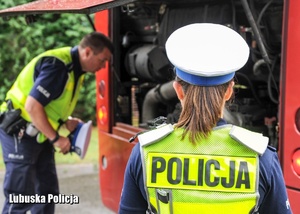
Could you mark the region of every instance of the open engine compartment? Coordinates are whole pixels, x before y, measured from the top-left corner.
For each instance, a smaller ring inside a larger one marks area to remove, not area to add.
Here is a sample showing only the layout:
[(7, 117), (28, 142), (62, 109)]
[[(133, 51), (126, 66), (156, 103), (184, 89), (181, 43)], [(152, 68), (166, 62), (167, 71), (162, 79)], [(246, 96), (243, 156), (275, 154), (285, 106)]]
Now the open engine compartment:
[(277, 148), (277, 132), (280, 74), (283, 1), (277, 0), (255, 0), (249, 1), (239, 0), (203, 1), (205, 0), (165, 1), (148, 0), (150, 1), (139, 1), (113, 9), (112, 37), (118, 51), (114, 56), (113, 62), (114, 68), (114, 122), (122, 122), (144, 128), (150, 128), (155, 117), (162, 116), (167, 117), (168, 122), (175, 123), (179, 115), (180, 106), (172, 85), (173, 69), (166, 56), (164, 46), (166, 40), (171, 33), (180, 27), (188, 24), (205, 22), (222, 24), (234, 29), (244, 37), (250, 48), (250, 56), (246, 66), (236, 73), (236, 93), (233, 101), (229, 103), (225, 111), (224, 119), (231, 123), (262, 133), (270, 138), (270, 143)]

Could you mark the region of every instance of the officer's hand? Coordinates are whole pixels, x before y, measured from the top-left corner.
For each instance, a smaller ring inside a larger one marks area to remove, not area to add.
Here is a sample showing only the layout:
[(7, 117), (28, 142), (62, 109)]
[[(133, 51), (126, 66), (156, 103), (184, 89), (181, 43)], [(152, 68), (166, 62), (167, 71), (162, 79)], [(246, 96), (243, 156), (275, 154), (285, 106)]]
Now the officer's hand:
[(78, 124), (79, 123), (81, 122), (82, 124), (82, 120), (81, 120), (78, 118), (74, 118), (70, 117), (65, 123), (66, 128), (71, 132), (74, 131)]
[(58, 140), (54, 143), (54, 146), (58, 147), (61, 150), (58, 152), (65, 154), (67, 154), (69, 152), (71, 145), (69, 138), (61, 136), (60, 136)]

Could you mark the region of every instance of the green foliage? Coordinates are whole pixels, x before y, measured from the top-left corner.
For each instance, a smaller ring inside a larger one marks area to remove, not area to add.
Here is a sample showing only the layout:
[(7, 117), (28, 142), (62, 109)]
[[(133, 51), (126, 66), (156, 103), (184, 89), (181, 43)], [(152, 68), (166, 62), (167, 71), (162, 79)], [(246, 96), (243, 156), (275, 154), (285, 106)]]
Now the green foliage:
[[(83, 36), (93, 30), (86, 16), (81, 14), (44, 14), (35, 16), (36, 22), (27, 25), (24, 16), (12, 17), (8, 19), (0, 19), (0, 87), (0, 101), (4, 101), (6, 93), (21, 70), (32, 58), (46, 50), (56, 48), (67, 46), (73, 46), (77, 45)], [(95, 80), (94, 76), (87, 76), (82, 91), (82, 95), (78, 104), (75, 110), (75, 114), (83, 120), (87, 120), (91, 119), (95, 121)], [(6, 0), (0, 2), (0, 9), (22, 4), (30, 1), (22, 0), (14, 1), (10, 0)]]
[(93, 124), (96, 124), (96, 118), (95, 114), (96, 106), (96, 91), (95, 86), (96, 88), (95, 76), (89, 73), (85, 75), (84, 87), (82, 87), (79, 99), (75, 110), (73, 114), (74, 117), (77, 117), (83, 119), (84, 121), (93, 120)]

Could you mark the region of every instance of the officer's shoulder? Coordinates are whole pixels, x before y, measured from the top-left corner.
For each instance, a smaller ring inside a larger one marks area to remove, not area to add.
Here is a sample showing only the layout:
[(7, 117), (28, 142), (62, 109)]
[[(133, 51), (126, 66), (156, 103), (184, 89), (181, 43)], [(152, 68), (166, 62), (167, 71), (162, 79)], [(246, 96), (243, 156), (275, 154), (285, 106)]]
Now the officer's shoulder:
[(174, 128), (172, 124), (163, 124), (159, 126), (158, 126), (154, 129), (146, 132), (139, 135), (138, 136), (139, 141), (141, 146), (145, 146), (156, 142), (164, 138), (174, 131)]
[(269, 138), (265, 136), (264, 136), (260, 133), (254, 132), (244, 128), (237, 126), (232, 126), (232, 127), (229, 134), (231, 137), (232, 138), (242, 144), (261, 155), (263, 154), (268, 146)]
[(272, 146), (268, 146), (268, 149), (273, 152), (277, 153), (277, 149), (276, 148)]

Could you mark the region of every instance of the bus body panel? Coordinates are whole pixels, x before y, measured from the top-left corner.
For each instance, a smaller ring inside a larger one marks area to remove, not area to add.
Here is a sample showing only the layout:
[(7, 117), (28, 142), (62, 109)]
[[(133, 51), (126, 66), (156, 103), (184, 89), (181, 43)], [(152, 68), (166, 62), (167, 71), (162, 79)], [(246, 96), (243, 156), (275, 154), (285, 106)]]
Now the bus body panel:
[(113, 132), (112, 134), (102, 131), (99, 132), (99, 168), (100, 186), (102, 202), (105, 203), (103, 204), (117, 213), (123, 183), (124, 173), (126, 167), (127, 161), (130, 155), (132, 148), (137, 142), (129, 143), (128, 139), (133, 136), (142, 130), (132, 127), (128, 129), (126, 124), (118, 123), (116, 127), (113, 127)]
[[(99, 131), (102, 130), (100, 131), (110, 132), (111, 122), (110, 115), (112, 115), (111, 106), (111, 72), (111, 68), (108, 63), (107, 63), (105, 67), (100, 71), (96, 73), (96, 112), (97, 124)], [(109, 36), (110, 29), (109, 28), (109, 12), (108, 10), (104, 10), (95, 14), (95, 27), (97, 31), (101, 32), (106, 35)]]
[(130, 155), (133, 144), (129, 144), (126, 139), (101, 131), (99, 141), (99, 172), (100, 182), (101, 196), (103, 204), (109, 208), (117, 212), (118, 208), (118, 202), (120, 198), (123, 182), (124, 172), (129, 155)]
[(300, 45), (300, 27), (299, 22), (300, 18), (300, 14), (297, 8), (300, 8), (300, 1), (285, 1), (285, 15), (283, 19), (284, 27), (283, 25), (282, 60), (282, 78), (280, 92), (281, 90), (280, 117), (279, 129), (280, 131), (279, 141), (280, 151), (280, 160), (282, 164), (282, 168), (284, 175), (285, 182), (287, 187), (290, 201), (294, 213), (300, 213), (300, 206), (299, 202), (300, 196), (300, 179), (299, 174), (296, 173), (293, 167), (293, 161), (292, 159), (294, 152), (300, 149), (300, 135), (299, 130), (297, 127), (297, 122), (300, 122), (296, 115), (300, 107), (300, 100), (298, 94), (300, 94), (300, 89), (299, 84), (300, 74), (298, 71), (300, 67), (299, 53)]

